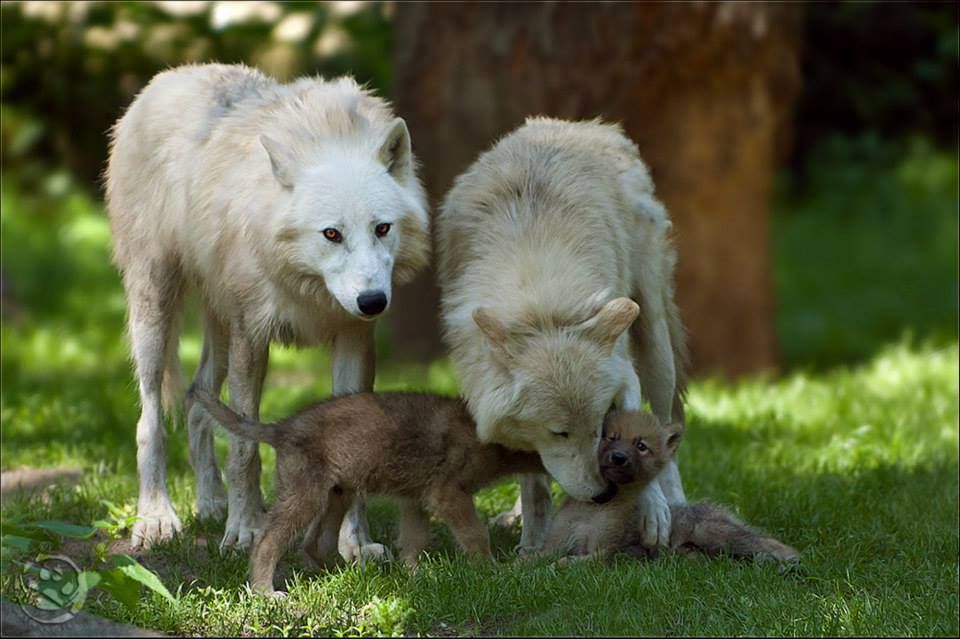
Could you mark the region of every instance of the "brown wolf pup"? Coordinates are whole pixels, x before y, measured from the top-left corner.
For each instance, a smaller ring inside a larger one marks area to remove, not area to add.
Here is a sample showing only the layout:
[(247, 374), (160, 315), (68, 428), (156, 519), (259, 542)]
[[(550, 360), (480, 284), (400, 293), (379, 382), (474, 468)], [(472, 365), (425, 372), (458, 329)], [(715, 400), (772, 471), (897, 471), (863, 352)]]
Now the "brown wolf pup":
[[(619, 494), (607, 504), (599, 505), (568, 499), (557, 513), (551, 526), (545, 548), (548, 553), (582, 557), (602, 557), (619, 552), (645, 557), (653, 557), (657, 550), (643, 546), (638, 520), (638, 502), (640, 494), (672, 457), (682, 437), (683, 425), (676, 422), (663, 427), (654, 415), (637, 412), (612, 412), (605, 419), (603, 440), (600, 447), (600, 464), (605, 478), (621, 486)], [(734, 556), (794, 563), (799, 559), (799, 553), (794, 549), (748, 526), (724, 509), (708, 503), (671, 505), (672, 526), (669, 547), (672, 551)]]
[(274, 570), (281, 554), (295, 534), (314, 518), (323, 524), (311, 527), (303, 546), (308, 554), (322, 566), (328, 558), (315, 556), (317, 536), (335, 534), (356, 494), (376, 493), (401, 498), (399, 542), (402, 559), (412, 565), (430, 540), (429, 520), (423, 508), (431, 509), (449, 526), (460, 546), (472, 556), (491, 557), (488, 532), (476, 513), (472, 497), (478, 489), (500, 477), (520, 472), (543, 472), (538, 453), (513, 451), (498, 445), (483, 445), (477, 440), (474, 422), (460, 399), (413, 393), (361, 393), (337, 397), (311, 406), (273, 425), (264, 425), (236, 413), (203, 389), (190, 392), (223, 427), (244, 439), (267, 442), (277, 450), (277, 495), (263, 535), (253, 547), (250, 562), (250, 582), (253, 589), (272, 594)]

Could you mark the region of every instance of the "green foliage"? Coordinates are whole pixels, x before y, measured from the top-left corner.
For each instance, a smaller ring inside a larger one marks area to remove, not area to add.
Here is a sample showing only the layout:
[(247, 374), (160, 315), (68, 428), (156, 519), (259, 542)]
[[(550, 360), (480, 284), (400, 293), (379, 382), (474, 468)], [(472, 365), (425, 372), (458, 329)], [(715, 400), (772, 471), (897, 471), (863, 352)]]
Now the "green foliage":
[(97, 533), (97, 527), (78, 525), (56, 520), (17, 524), (4, 518), (2, 540), (5, 590), (18, 568), (33, 579), (33, 592), (36, 599), (27, 601), (47, 610), (69, 610), (76, 613), (85, 604), (89, 592), (96, 588), (108, 593), (124, 606), (129, 614), (136, 614), (141, 602), (140, 589), (143, 585), (172, 604), (178, 602), (155, 574), (143, 566), (135, 559), (125, 554), (104, 555), (98, 552), (98, 569), (76, 571), (74, 564), (64, 569), (50, 570), (46, 561), (57, 557), (38, 550), (61, 545), (61, 538), (88, 539)]
[(79, 177), (87, 190), (94, 190), (106, 159), (105, 134), (140, 89), (158, 72), (181, 63), (214, 61), (251, 64), (282, 79), (317, 73), (329, 76), (348, 73), (385, 95), (389, 95), (391, 33), (384, 3), (373, 2), (362, 5), (304, 2), (264, 3), (260, 6), (210, 2), (195, 9), (179, 3), (131, 2), (90, 3), (43, 2), (2, 4), (3, 38), (0, 42), (0, 88), (3, 94), (0, 147), (8, 167), (13, 163), (31, 184), (39, 187), (49, 166), (63, 166)]
[(784, 173), (773, 214), (774, 272), (778, 303), (778, 334), (785, 365), (820, 368), (868, 358), (878, 345), (902, 338), (905, 331), (917, 339), (943, 344), (957, 340), (958, 292), (958, 165), (956, 153), (933, 148), (921, 138), (900, 146), (869, 135), (854, 139), (832, 138), (813, 152), (808, 174), (801, 180)]

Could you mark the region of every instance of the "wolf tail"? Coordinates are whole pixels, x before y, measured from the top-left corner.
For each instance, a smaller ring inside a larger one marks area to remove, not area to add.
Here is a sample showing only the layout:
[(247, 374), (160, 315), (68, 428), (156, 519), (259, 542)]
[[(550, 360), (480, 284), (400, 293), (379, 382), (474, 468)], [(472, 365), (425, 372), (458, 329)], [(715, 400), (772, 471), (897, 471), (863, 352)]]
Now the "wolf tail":
[(671, 507), (672, 520), (671, 547), (684, 550), (697, 551), (710, 555), (726, 554), (730, 556), (791, 563), (797, 562), (800, 556), (798, 551), (768, 535), (752, 528), (724, 509), (712, 504), (702, 503), (675, 505)]
[(212, 418), (230, 432), (245, 439), (265, 442), (276, 446), (278, 433), (276, 427), (269, 427), (239, 414), (225, 405), (209, 391), (194, 387), (187, 393), (192, 400), (200, 403)]

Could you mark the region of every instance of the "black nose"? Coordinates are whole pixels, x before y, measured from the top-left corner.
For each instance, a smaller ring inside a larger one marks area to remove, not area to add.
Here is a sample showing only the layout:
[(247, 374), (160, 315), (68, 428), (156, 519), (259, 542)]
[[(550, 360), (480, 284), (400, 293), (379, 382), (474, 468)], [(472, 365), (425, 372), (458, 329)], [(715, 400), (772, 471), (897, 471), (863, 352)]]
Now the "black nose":
[(618, 489), (617, 483), (610, 482), (605, 490), (601, 493), (592, 497), (592, 501), (598, 504), (603, 504), (608, 502), (616, 496)]
[(628, 460), (627, 456), (623, 452), (619, 451), (613, 451), (610, 456), (610, 460), (612, 464), (618, 466), (622, 466), (626, 464)]
[(367, 315), (376, 315), (382, 312), (387, 307), (387, 299), (384, 291), (374, 290), (361, 291), (357, 298), (357, 304), (361, 312)]

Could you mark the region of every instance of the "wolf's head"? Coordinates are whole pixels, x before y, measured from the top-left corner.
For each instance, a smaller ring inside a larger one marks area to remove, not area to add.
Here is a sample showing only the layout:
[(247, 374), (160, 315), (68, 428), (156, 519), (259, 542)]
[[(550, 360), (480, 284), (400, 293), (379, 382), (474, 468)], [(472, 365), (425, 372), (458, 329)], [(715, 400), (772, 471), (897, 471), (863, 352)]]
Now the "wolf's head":
[(516, 449), (537, 451), (547, 471), (576, 499), (604, 501), (611, 496), (610, 483), (602, 477), (597, 457), (604, 417), (625, 385), (632, 363), (614, 347), (639, 312), (638, 304), (627, 298), (617, 298), (605, 304), (589, 319), (574, 325), (534, 331), (529, 334), (510, 330), (484, 308), (474, 310), (473, 319), (490, 344), (494, 360), (499, 364), (508, 383), (504, 390), (505, 404), (497, 407), (499, 415), (487, 420), (478, 415), (478, 434), (482, 440), (495, 442)]
[(389, 307), (393, 284), (409, 280), (427, 263), (429, 250), (428, 219), (423, 191), (415, 175), (409, 134), (403, 119), (396, 118), (385, 133), (367, 125), (357, 135), (314, 145), (279, 142), (265, 134), (259, 139), (269, 158), (274, 177), (281, 187), (285, 203), (277, 220), (274, 236), (283, 263), (279, 266), (285, 280), (303, 296), (313, 295), (324, 288), (347, 312), (361, 319), (374, 319)]
[(615, 411), (607, 415), (604, 424), (604, 432), (599, 454), (600, 464), (604, 478), (619, 485), (637, 482), (639, 486), (645, 486), (657, 476), (674, 454), (681, 440), (684, 428), (682, 423), (671, 423), (664, 427), (653, 414), (638, 412), (623, 412)]

